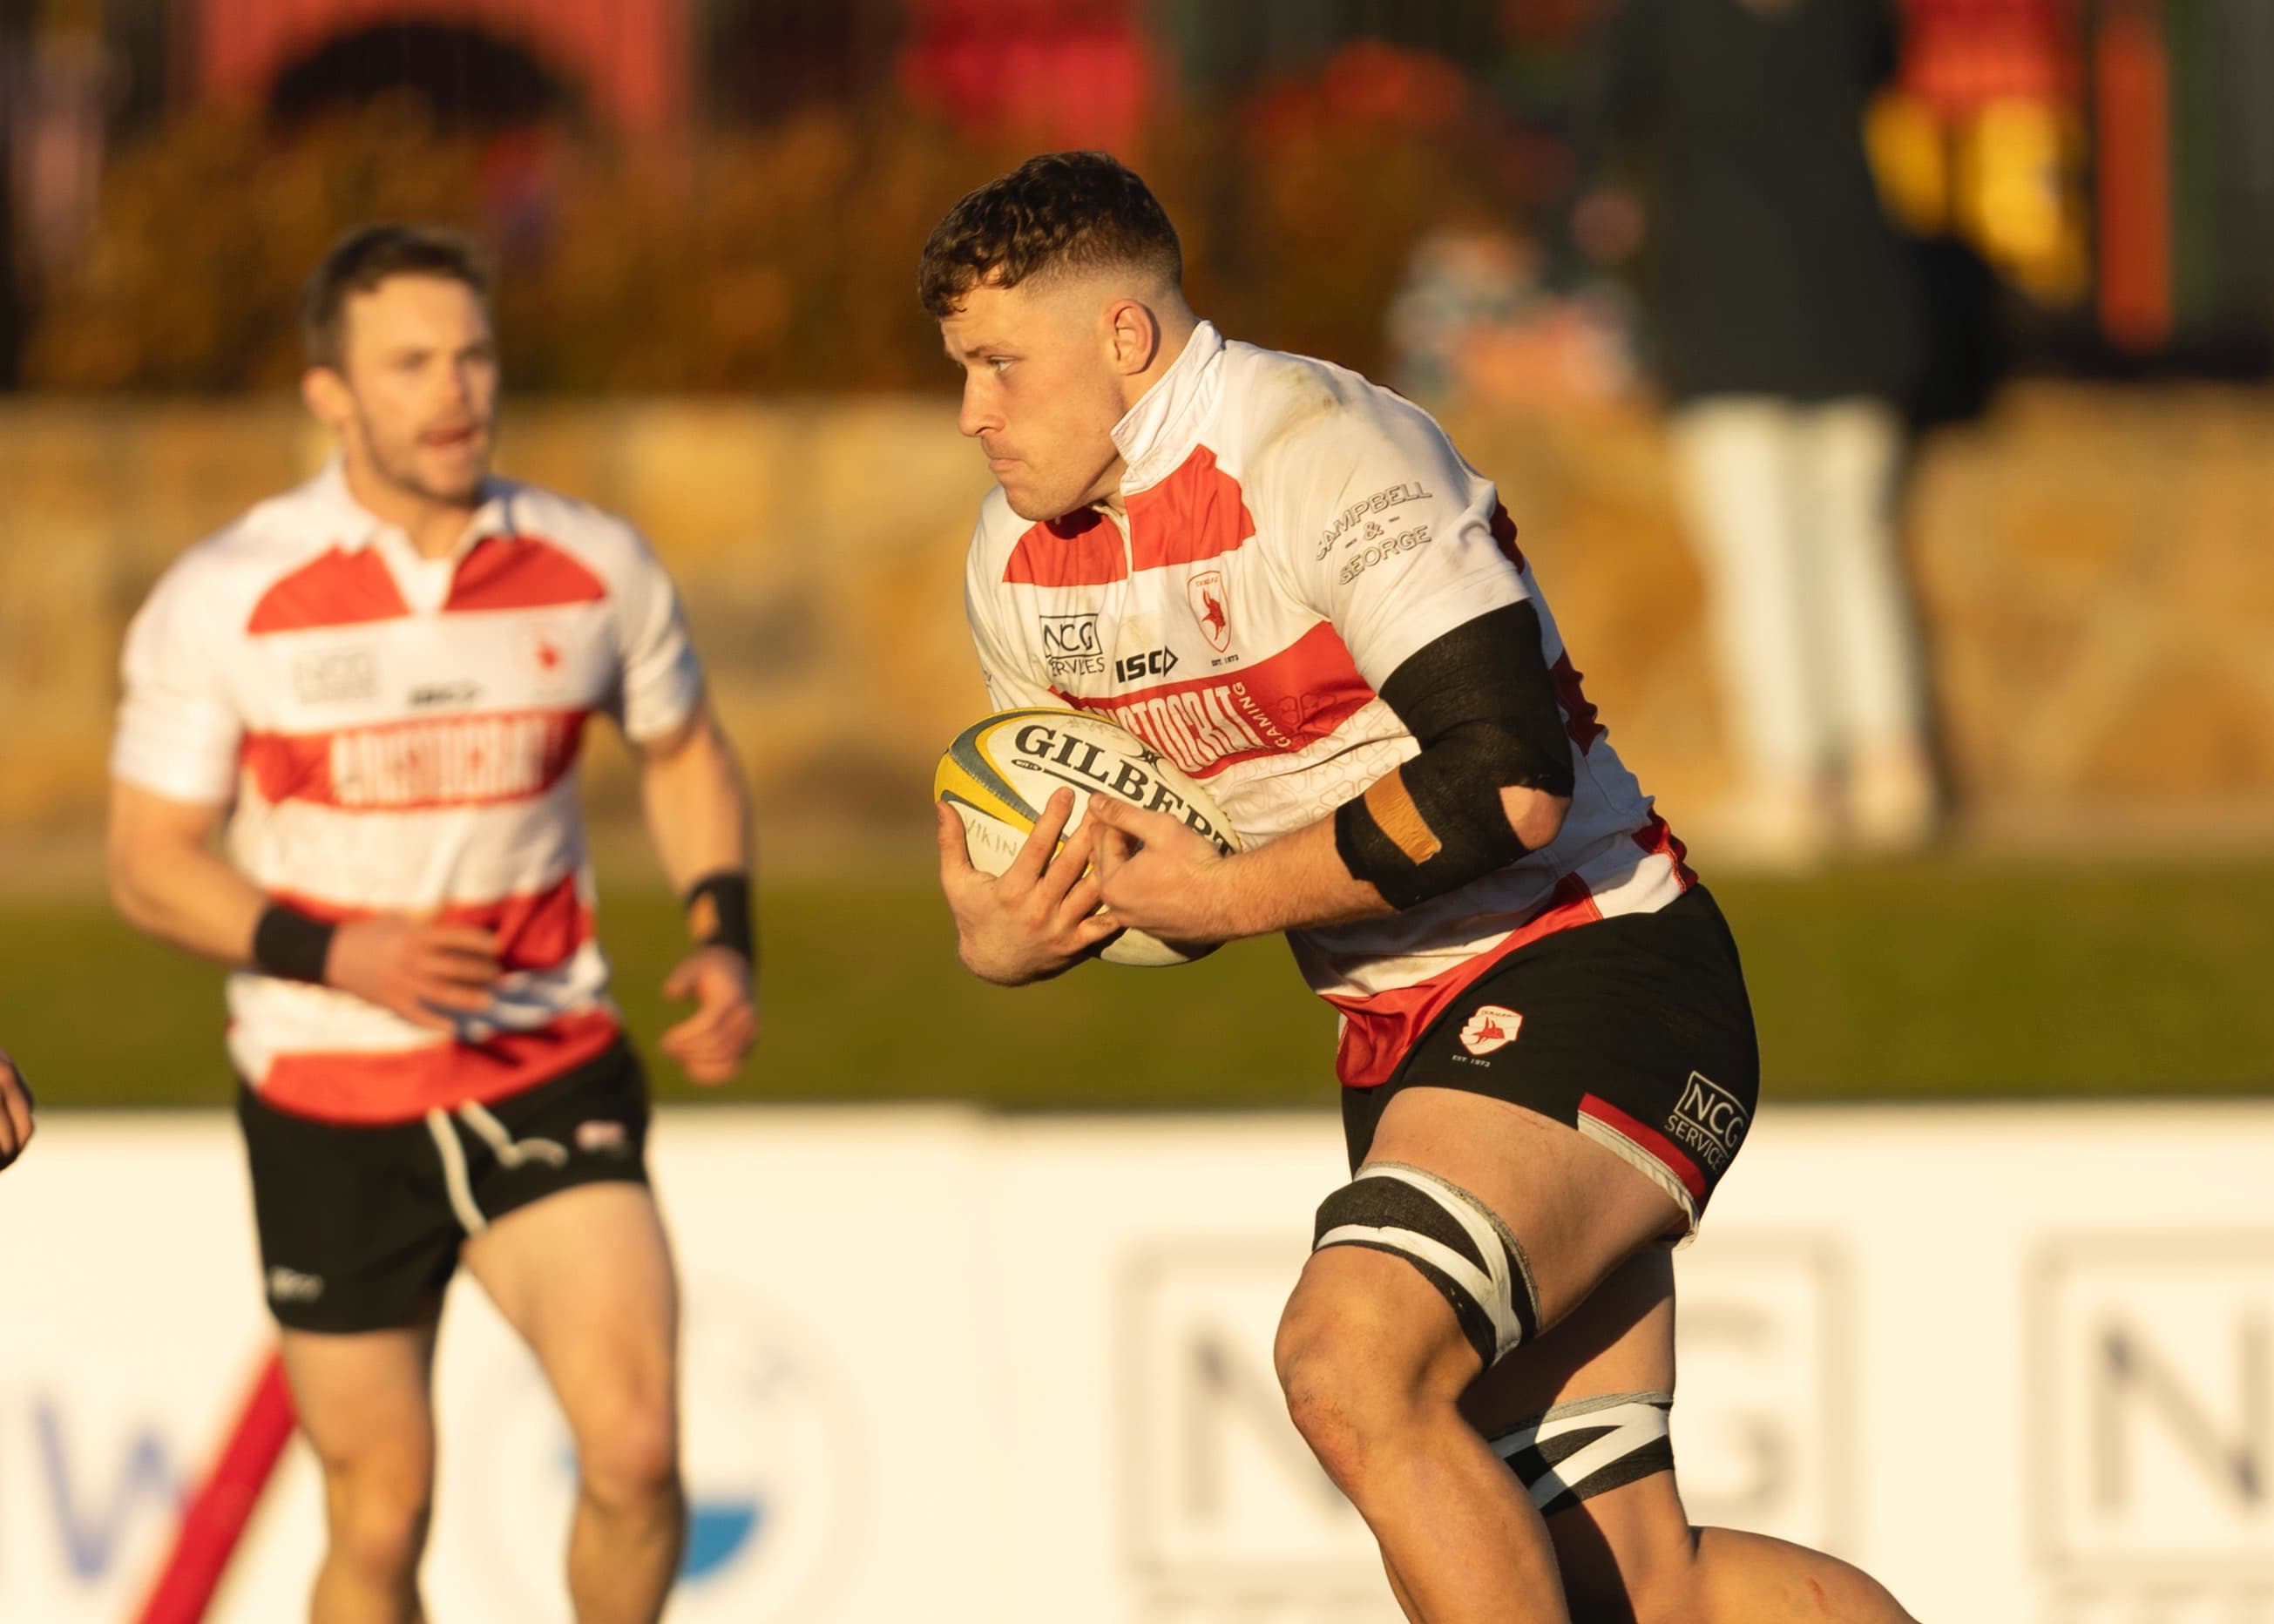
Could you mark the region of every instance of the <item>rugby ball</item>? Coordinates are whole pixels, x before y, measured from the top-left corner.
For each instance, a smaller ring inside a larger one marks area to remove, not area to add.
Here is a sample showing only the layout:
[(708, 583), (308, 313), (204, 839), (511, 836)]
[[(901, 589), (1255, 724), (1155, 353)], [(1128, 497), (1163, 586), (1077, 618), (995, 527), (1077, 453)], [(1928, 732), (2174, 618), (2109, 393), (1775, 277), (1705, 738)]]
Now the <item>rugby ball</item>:
[[(1241, 849), (1237, 835), (1203, 787), (1133, 734), (1103, 718), (1081, 712), (1035, 708), (990, 715), (959, 734), (943, 756), (935, 778), (934, 797), (953, 806), (962, 818), (973, 865), (990, 875), (1001, 875), (1022, 848), (1052, 793), (1063, 786), (1074, 791), (1075, 805), (1069, 829), (1081, 823), (1092, 794), (1108, 794), (1136, 806), (1176, 816), (1228, 854)], [(1213, 944), (1188, 951), (1134, 930), (1125, 930), (1106, 941), (1100, 956), (1112, 963), (1155, 968), (1183, 964), (1213, 951)]]

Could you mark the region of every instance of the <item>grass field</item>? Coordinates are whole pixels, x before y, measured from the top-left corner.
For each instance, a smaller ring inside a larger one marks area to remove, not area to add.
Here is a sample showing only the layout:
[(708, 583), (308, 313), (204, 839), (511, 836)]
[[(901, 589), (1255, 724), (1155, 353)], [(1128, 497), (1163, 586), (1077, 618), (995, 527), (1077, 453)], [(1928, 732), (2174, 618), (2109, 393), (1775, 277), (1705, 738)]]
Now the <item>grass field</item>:
[[(1731, 880), (1715, 885), (1746, 958), (1773, 1098), (1909, 1098), (2263, 1091), (2274, 1086), (2274, 1003), (2263, 988), (2274, 936), (2274, 859), (2206, 867), (1998, 866), (1950, 857), (1796, 881)], [(765, 1041), (742, 1082), (700, 1097), (743, 1101), (965, 1099), (1016, 1108), (1249, 1107), (1330, 1102), (1334, 1019), (1304, 989), (1278, 942), (1240, 944), (1172, 973), (1088, 966), (1052, 984), (1008, 992), (974, 982), (954, 963), (945, 913), (925, 875), (870, 883), (782, 883), (764, 894)], [(46, 1105), (172, 1106), (223, 1101), (230, 1086), (220, 1054), (219, 971), (132, 936), (94, 898), (0, 898), (0, 1038), (23, 1062)], [(618, 994), (636, 1035), (650, 1042), (668, 1018), (654, 989), (684, 940), (672, 900), (659, 890), (627, 889), (604, 896), (601, 929), (618, 966)], [(666, 1064), (658, 1065), (662, 1094), (697, 1095)]]

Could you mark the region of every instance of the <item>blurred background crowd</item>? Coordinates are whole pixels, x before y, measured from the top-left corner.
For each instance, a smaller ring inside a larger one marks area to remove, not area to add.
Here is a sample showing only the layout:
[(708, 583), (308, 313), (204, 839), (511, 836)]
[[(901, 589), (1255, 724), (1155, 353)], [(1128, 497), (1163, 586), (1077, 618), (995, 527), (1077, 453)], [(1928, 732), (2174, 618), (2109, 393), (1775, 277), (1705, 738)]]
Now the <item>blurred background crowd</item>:
[[(1600, 207), (1605, 139), (1654, 94), (1648, 51), (1686, 8), (1570, 0), (9, 0), (0, 12), (10, 183), (0, 376), (19, 387), (222, 391), (287, 383), (297, 368), (282, 296), (342, 222), (376, 212), (441, 214), (479, 228), (507, 272), (501, 312), (523, 388), (870, 392), (936, 382), (931, 339), (904, 297), (908, 254), (955, 187), (1040, 146), (1103, 145), (1140, 162), (1186, 232), (1196, 297), (1231, 327), (1444, 389), (1588, 395), (1616, 392), (1650, 338), (1634, 332), (1602, 267), (1648, 244), (1648, 230)], [(2274, 21), (2255, 0), (1739, 0), (1737, 10), (1811, 40), (1671, 44), (1675, 79), (1743, 78), (1747, 53), (1773, 46), (1832, 99), (1858, 96), (1875, 178), (1937, 285), (1941, 372), (1918, 403), (1944, 413), (1978, 404), (1987, 372), (2009, 363), (2080, 372), (2257, 371), (2269, 357), (2274, 285)], [(1853, 60), (1807, 14), (1830, 10), (1855, 34), (1874, 12), (1903, 30)], [(1533, 335), (1545, 354), (1497, 343), (1454, 361), (1449, 328)], [(1548, 338), (1576, 313), (1597, 342)], [(1798, 132), (1806, 112), (1761, 106)]]
[[(2145, 893), (2262, 894), (2274, 881), (2274, 8), (2259, 0), (0, 0), (0, 886), (64, 888), (100, 804), (117, 635), (158, 569), (184, 545), (311, 468), (325, 450), (296, 408), (295, 289), (337, 231), (376, 216), (459, 222), (493, 253), (509, 404), (501, 465), (632, 515), (678, 575), (782, 872), (920, 868), (924, 781), (939, 743), (980, 708), (955, 586), (983, 465), (953, 432), (953, 375), (912, 293), (916, 250), (953, 199), (1036, 149), (1109, 147), (1147, 176), (1184, 233), (1193, 304), (1232, 335), (1352, 365), (1427, 402), (1503, 492), (1620, 746), (1707, 870), (1794, 875), (1909, 853), (1889, 887), (1980, 891), (1968, 863), (2082, 857), (2071, 877), (2007, 914), (2081, 895), (2096, 863), (2160, 863)], [(2185, 1079), (2266, 1075), (2233, 1029)], [(2189, 950), (2225, 964), (2257, 908)], [(1823, 916), (1873, 932), (1849, 890)]]

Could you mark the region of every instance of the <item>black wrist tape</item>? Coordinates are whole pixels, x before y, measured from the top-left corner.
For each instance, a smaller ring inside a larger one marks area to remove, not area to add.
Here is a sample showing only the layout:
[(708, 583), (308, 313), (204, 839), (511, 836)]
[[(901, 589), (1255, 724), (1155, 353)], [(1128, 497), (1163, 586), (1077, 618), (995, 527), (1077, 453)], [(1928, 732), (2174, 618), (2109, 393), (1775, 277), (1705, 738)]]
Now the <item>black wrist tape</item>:
[(1488, 801), (1431, 817), (1407, 779), (1423, 757), (1380, 778), (1367, 792), (1338, 808), (1335, 818), (1337, 849), (1352, 876), (1371, 883), (1395, 908), (1409, 908), (1517, 861), (1530, 850), (1513, 831), (1495, 786)]
[(1569, 798), (1575, 785), (1572, 750), (1544, 654), (1538, 613), (1528, 601), (1488, 612), (1434, 640), (1404, 661), (1382, 686), (1381, 695), (1422, 747), (1419, 754), (1337, 810), (1337, 849), (1352, 876), (1372, 883), (1394, 907), (1408, 908), (1517, 861), (1530, 851), (1511, 828), (1502, 791), (1516, 786)]
[(746, 872), (723, 871), (700, 879), (687, 893), (685, 902), (690, 929), (698, 944), (724, 946), (734, 950), (755, 966), (756, 951), (750, 880)]
[(320, 984), (324, 981), (329, 949), (337, 927), (334, 924), (316, 918), (284, 904), (271, 902), (261, 914), (253, 936), (252, 956), (253, 966), (269, 975)]

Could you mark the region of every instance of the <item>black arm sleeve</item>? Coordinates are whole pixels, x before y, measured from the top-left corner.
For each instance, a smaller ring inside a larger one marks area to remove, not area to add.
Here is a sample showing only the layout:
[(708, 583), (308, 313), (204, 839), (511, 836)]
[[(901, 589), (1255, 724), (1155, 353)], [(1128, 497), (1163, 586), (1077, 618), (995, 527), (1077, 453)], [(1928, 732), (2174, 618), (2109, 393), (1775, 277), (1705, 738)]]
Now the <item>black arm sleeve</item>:
[(1500, 793), (1505, 787), (1527, 787), (1567, 799), (1575, 785), (1570, 747), (1544, 656), (1538, 613), (1527, 601), (1488, 612), (1427, 643), (1401, 664), (1382, 686), (1381, 695), (1422, 746), (1421, 753), (1336, 813), (1337, 847), (1352, 876), (1372, 883), (1393, 906), (1407, 908), (1515, 861), (1528, 851), (1510, 826)]

